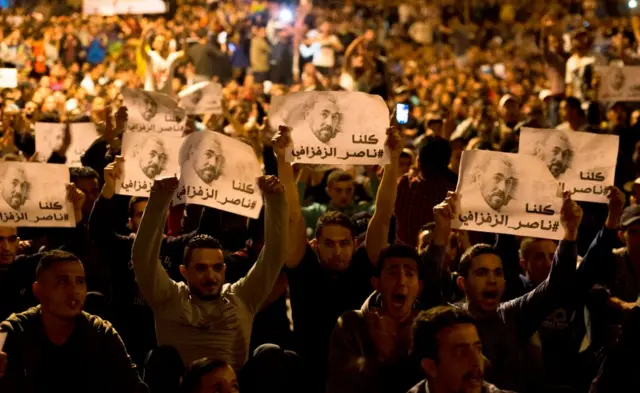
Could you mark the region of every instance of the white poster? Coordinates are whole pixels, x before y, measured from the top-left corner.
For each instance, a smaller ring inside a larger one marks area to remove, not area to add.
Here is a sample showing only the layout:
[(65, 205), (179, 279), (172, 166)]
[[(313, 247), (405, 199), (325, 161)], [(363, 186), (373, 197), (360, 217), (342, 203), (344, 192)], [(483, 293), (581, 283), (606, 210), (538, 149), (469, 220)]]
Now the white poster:
[(110, 16), (118, 14), (158, 14), (166, 12), (166, 3), (162, 0), (83, 0), (83, 15), (95, 15)]
[(0, 88), (17, 88), (17, 78), (18, 76), (16, 68), (0, 68)]
[(261, 192), (257, 184), (257, 178), (262, 175), (261, 166), (252, 147), (240, 141), (212, 131), (204, 131), (190, 134), (185, 140), (180, 151), (181, 174), (179, 187), (174, 199), (174, 204), (191, 203), (207, 206), (253, 218), (258, 218), (263, 202)]
[(164, 94), (154, 92), (150, 92), (140, 89), (129, 89), (124, 86), (121, 90), (124, 100), (124, 104), (128, 109), (128, 119), (126, 131), (141, 132), (183, 132), (185, 128), (187, 118), (185, 110), (179, 107), (176, 101)]
[(381, 97), (358, 92), (305, 92), (273, 97), (269, 112), (269, 119), (272, 129), (277, 130), (281, 124), (292, 128), (293, 149), (287, 151), (287, 161), (301, 163), (351, 165), (371, 165), (388, 164), (390, 155), (385, 147), (386, 133), (389, 126), (389, 109)]
[(600, 80), (598, 88), (598, 99), (605, 102), (628, 101), (640, 101), (640, 66), (628, 66), (624, 67), (611, 66), (607, 67), (596, 67), (596, 72)]
[(136, 196), (148, 196), (155, 179), (177, 176), (179, 172), (179, 152), (183, 138), (180, 132), (154, 133), (143, 133), (126, 131), (123, 136), (122, 149), (121, 154), (124, 159), (123, 170), (120, 177), (116, 180), (116, 194)]
[(553, 129), (541, 129), (523, 128), (520, 136), (519, 153), (535, 156), (544, 162), (551, 173), (560, 184), (562, 190), (571, 191), (573, 200), (603, 203), (607, 203), (605, 188), (614, 184), (619, 144), (619, 137), (615, 135), (605, 135), (583, 132), (565, 131)]
[(525, 155), (477, 150), (463, 152), (459, 173), (457, 192), (461, 198), (456, 209), (457, 219), (452, 221), (452, 226), (459, 229), (545, 238), (560, 240), (565, 232), (560, 224), (560, 211), (562, 204), (562, 199), (558, 184), (542, 162), (537, 158)]
[(67, 202), (66, 187), (70, 182), (69, 170), (66, 166), (51, 164), (16, 162), (0, 162), (0, 179), (1, 187), (0, 210), (0, 225), (12, 227), (76, 227), (72, 203)]
[[(99, 136), (94, 123), (70, 123), (70, 132), (71, 142), (66, 154), (66, 165), (70, 167), (78, 167), (82, 166), (81, 159), (86, 151)], [(36, 123), (35, 130), (35, 134), (37, 157), (38, 161), (43, 162), (47, 162), (53, 151), (59, 150), (63, 146), (65, 135), (65, 124), (59, 123)]]
[(222, 107), (221, 103), (222, 97), (222, 87), (219, 83), (209, 82), (201, 82), (191, 86), (179, 93), (179, 103), (180, 107), (184, 108), (187, 114), (194, 115), (214, 114), (217, 115), (222, 114)]

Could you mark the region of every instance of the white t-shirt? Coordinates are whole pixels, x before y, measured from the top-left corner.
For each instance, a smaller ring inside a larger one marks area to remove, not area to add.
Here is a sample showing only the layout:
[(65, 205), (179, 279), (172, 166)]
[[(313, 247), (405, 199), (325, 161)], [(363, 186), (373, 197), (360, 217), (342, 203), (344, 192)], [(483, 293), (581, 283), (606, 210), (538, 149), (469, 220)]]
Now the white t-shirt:
[(163, 90), (167, 82), (170, 82), (172, 76), (171, 73), (173, 63), (177, 60), (180, 55), (180, 52), (173, 52), (165, 59), (155, 51), (151, 50), (147, 50), (150, 60), (147, 65), (144, 90), (150, 91), (154, 91), (154, 79), (155, 81), (155, 86), (158, 91)]
[(572, 87), (572, 95), (581, 101), (585, 101), (584, 90), (584, 77), (585, 67), (589, 65), (595, 65), (596, 60), (594, 56), (577, 57), (574, 53), (568, 60), (566, 64), (565, 83)]
[[(314, 42), (309, 46), (303, 45), (305, 44), (300, 45), (300, 50), (303, 57), (309, 57), (313, 56), (312, 62), (315, 67), (332, 68), (335, 66), (335, 52), (334, 45), (341, 42), (339, 40), (335, 35), (331, 35), (326, 38)], [(318, 33), (313, 31), (308, 34), (308, 38), (312, 38), (316, 37)]]

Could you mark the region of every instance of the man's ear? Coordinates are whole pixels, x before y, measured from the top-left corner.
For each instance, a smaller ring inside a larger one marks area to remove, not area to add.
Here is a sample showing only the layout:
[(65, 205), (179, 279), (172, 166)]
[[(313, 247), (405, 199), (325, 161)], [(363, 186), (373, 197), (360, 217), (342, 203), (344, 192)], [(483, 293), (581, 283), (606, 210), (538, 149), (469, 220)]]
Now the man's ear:
[(187, 275), (187, 267), (183, 264), (181, 264), (179, 268), (181, 274), (185, 280), (188, 280)]
[(421, 366), (423, 370), (427, 375), (430, 379), (437, 377), (437, 370), (436, 365), (434, 360), (427, 358), (425, 358), (421, 360)]
[(32, 282), (32, 291), (36, 298), (40, 301), (41, 301), (41, 289), (40, 285), (36, 280), (33, 284)]
[(458, 276), (456, 280), (456, 284), (461, 291), (466, 294), (465, 285), (465, 281), (464, 277), (460, 276)]
[(618, 238), (623, 244), (627, 244), (625, 242), (624, 235), (624, 231), (620, 230), (617, 233)]
[(519, 261), (519, 264), (523, 271), (526, 273), (527, 271), (526, 261), (525, 260), (521, 258)]

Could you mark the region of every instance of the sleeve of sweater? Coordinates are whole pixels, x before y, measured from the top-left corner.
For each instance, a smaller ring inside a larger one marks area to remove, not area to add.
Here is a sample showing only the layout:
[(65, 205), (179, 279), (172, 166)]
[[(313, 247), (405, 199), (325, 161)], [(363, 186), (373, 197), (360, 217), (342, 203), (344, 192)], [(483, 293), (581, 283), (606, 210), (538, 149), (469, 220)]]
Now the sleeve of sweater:
[(7, 356), (4, 374), (0, 379), (0, 392), (19, 392), (26, 388), (24, 385), (25, 381), (25, 373), (24, 354), (25, 348), (20, 345), (21, 340), (18, 337), (22, 332), (14, 330), (12, 325), (7, 320), (0, 325), (0, 331), (7, 333), (6, 341), (3, 350)]
[(532, 336), (539, 327), (540, 323), (554, 310), (568, 300), (575, 288), (575, 276), (577, 260), (577, 243), (563, 240), (559, 244), (553, 259), (551, 270), (547, 279), (530, 292), (501, 305), (500, 310), (505, 321), (514, 321), (517, 328), (520, 339), (527, 339)]
[(617, 235), (616, 230), (603, 227), (594, 239), (586, 253), (577, 271), (577, 276), (576, 280), (578, 288), (578, 292), (581, 296), (586, 293), (597, 283), (604, 283), (606, 277), (610, 276), (610, 271), (611, 267), (608, 262), (611, 261), (612, 251), (616, 245)]
[(112, 391), (134, 393), (148, 393), (148, 388), (142, 381), (139, 376), (136, 368), (126, 350), (124, 344), (116, 330), (109, 323), (105, 321), (105, 329), (103, 337), (103, 351), (100, 356), (104, 359), (104, 364), (109, 365), (103, 369), (107, 373), (108, 381)]
[(271, 292), (283, 266), (286, 255), (286, 245), (288, 233), (288, 211), (285, 199), (284, 193), (265, 195), (266, 208), (265, 213), (265, 244), (255, 264), (244, 278), (233, 284), (232, 289), (237, 295), (254, 313), (258, 311)]
[(166, 196), (151, 195), (143, 215), (132, 250), (132, 258), (136, 280), (145, 299), (153, 309), (161, 307), (178, 295), (178, 286), (168, 275), (160, 263), (160, 251), (163, 239), (163, 231), (168, 212), (171, 196)]

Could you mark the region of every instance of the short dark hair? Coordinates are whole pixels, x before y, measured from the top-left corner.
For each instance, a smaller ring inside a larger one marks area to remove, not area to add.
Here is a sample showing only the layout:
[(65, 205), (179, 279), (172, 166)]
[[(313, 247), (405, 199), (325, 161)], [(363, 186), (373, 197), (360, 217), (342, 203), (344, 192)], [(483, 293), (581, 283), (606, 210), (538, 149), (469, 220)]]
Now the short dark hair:
[(393, 244), (383, 249), (380, 253), (376, 266), (375, 273), (376, 277), (380, 277), (386, 261), (391, 258), (407, 258), (416, 262), (419, 278), (423, 280), (423, 275), (424, 271), (422, 261), (415, 248), (402, 244)]
[(437, 171), (443, 171), (447, 169), (450, 161), (452, 152), (451, 147), (448, 141), (441, 137), (432, 135), (425, 137), (422, 144), (419, 149), (418, 158), (420, 169), (423, 173), (428, 170)]
[(557, 244), (558, 243), (553, 240), (549, 239), (545, 239), (530, 237), (526, 237), (521, 241), (519, 251), (519, 257), (524, 260), (528, 259), (530, 255), (530, 246), (539, 241), (543, 241), (546, 240), (551, 241), (555, 244)]
[(79, 258), (73, 254), (69, 252), (57, 249), (44, 253), (40, 259), (36, 268), (36, 280), (41, 276), (41, 274), (48, 270), (54, 265), (58, 263), (65, 262), (82, 262)]
[(94, 179), (99, 180), (99, 175), (94, 169), (90, 167), (83, 166), (81, 167), (73, 167), (69, 168), (71, 182), (75, 183), (77, 181), (83, 179)]
[(584, 112), (581, 105), (582, 105), (580, 100), (575, 97), (571, 96), (565, 98), (565, 101), (567, 109), (573, 109), (577, 111), (580, 115), (584, 116)]
[(339, 182), (350, 181), (354, 181), (354, 180), (353, 176), (349, 173), (345, 171), (341, 170), (333, 170), (329, 175), (327, 179), (327, 186), (329, 187), (334, 183)]
[(464, 324), (471, 324), (477, 328), (476, 320), (468, 311), (458, 307), (452, 306), (437, 306), (427, 311), (423, 311), (416, 317), (413, 327), (413, 345), (412, 354), (420, 360), (427, 358), (438, 361), (438, 342), (437, 335), (444, 329), (455, 325)]
[(467, 278), (473, 259), (481, 255), (490, 254), (499, 256), (497, 249), (491, 245), (480, 243), (473, 246), (466, 250), (462, 256), (459, 265), (458, 272), (461, 277)]
[(183, 265), (188, 266), (190, 262), (192, 251), (196, 249), (222, 249), (221, 243), (216, 239), (209, 235), (203, 234), (199, 234), (192, 237), (188, 242), (185, 248), (183, 260)]
[(132, 218), (134, 213), (134, 206), (138, 203), (143, 202), (147, 202), (149, 198), (145, 197), (137, 197), (133, 196), (129, 201), (128, 206), (128, 213), (130, 218)]
[(428, 231), (434, 231), (436, 227), (436, 223), (434, 222), (430, 222), (421, 226), (419, 232)]
[(181, 384), (181, 393), (197, 393), (202, 377), (216, 370), (223, 368), (230, 367), (229, 363), (223, 360), (208, 358), (203, 358), (193, 362), (188, 367), (183, 377)]
[(348, 229), (355, 238), (356, 234), (356, 227), (353, 221), (345, 214), (341, 212), (337, 211), (329, 211), (322, 215), (318, 220), (316, 225), (315, 234), (316, 239), (319, 239), (323, 228), (329, 225), (336, 225), (344, 227)]

